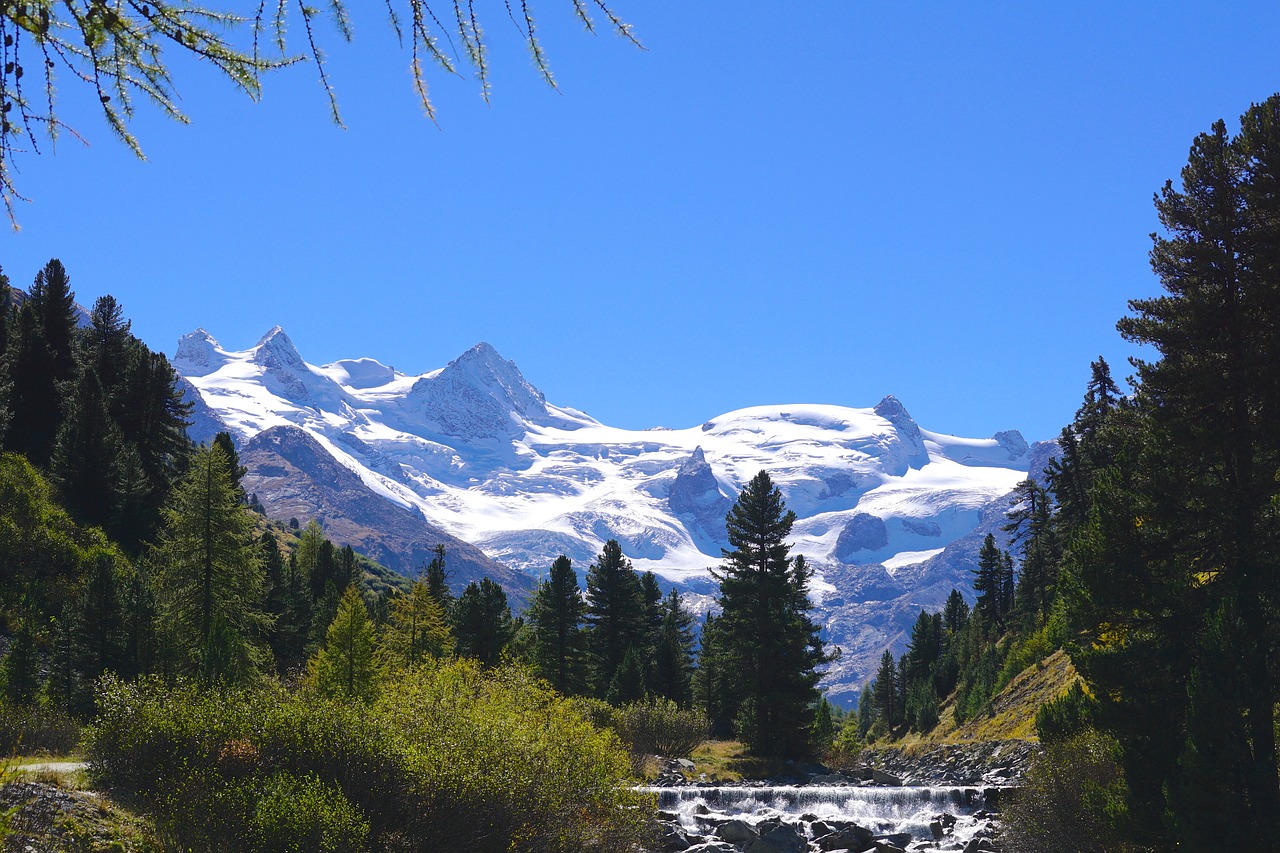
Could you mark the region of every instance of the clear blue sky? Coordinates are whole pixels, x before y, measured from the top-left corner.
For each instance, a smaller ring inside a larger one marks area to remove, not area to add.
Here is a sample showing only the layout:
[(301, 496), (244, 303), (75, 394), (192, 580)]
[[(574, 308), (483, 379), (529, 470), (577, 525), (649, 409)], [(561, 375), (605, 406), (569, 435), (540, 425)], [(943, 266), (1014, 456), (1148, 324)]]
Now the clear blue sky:
[(554, 401), (623, 427), (690, 426), (738, 406), (796, 401), (866, 406), (893, 392), (926, 429), (979, 436), (1016, 426), (1030, 439), (1051, 438), (1076, 410), (1092, 358), (1103, 353), (1123, 377), (1130, 352), (1112, 328), (1129, 300), (1158, 290), (1147, 264), (1153, 193), (1182, 167), (1194, 135), (1280, 89), (1280, 7), (1273, 3), (931, 3), (615, 0), (648, 49), (642, 53), (610, 34), (588, 37), (571, 17), (569, 0), (540, 0), (541, 35), (562, 89), (556, 93), (539, 81), (504, 12), (488, 8), (494, 94), (486, 106), (474, 81), (431, 71), (440, 129), (422, 117), (409, 86), (406, 54), (397, 50), (380, 13), (353, 1), (358, 36), (353, 46), (325, 36), (348, 130), (333, 127), (312, 66), (269, 77), (263, 102), (254, 105), (198, 64), (178, 67), (189, 127), (169, 122), (143, 107), (135, 127), (151, 160), (135, 161), (69, 84), (62, 97), (64, 116), (92, 141), (86, 149), (65, 136), (55, 153), (19, 162), (21, 232), (0, 235), (0, 264), (23, 287), (51, 255), (65, 261), (82, 302), (112, 292), (147, 343), (172, 354), (178, 335), (202, 325), (229, 347), (245, 348), (278, 322), (312, 363), (368, 355), (412, 373), (441, 366), (479, 340), (490, 341)]

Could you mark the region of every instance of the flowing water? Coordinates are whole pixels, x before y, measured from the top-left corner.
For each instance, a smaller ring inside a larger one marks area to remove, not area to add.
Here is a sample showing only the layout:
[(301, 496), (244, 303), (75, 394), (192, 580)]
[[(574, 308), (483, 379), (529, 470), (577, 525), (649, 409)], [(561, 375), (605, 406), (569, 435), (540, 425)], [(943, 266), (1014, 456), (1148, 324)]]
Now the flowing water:
[(676, 814), (681, 825), (689, 832), (705, 833), (707, 825), (738, 818), (752, 825), (774, 817), (797, 825), (815, 818), (827, 821), (851, 821), (879, 835), (910, 833), (914, 842), (935, 841), (932, 825), (942, 813), (955, 816), (955, 823), (942, 839), (945, 847), (962, 846), (979, 831), (990, 827), (983, 790), (971, 787), (864, 787), (803, 785), (799, 786), (743, 787), (673, 787), (648, 789), (657, 795), (660, 810)]

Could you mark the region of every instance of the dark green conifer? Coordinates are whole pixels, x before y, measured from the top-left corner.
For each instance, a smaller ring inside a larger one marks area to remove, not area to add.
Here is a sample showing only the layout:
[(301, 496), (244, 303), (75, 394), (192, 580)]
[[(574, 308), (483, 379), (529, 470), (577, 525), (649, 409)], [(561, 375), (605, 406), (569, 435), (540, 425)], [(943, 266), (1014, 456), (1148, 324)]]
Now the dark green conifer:
[(608, 540), (586, 574), (587, 609), (585, 614), (587, 647), (598, 696), (603, 697), (608, 691), (628, 649), (643, 646), (645, 638), (645, 604), (642, 584), (616, 540)]
[(809, 619), (808, 583), (810, 572), (803, 560), (791, 558), (787, 539), (795, 520), (766, 471), (761, 471), (744, 488), (726, 518), (726, 535), (734, 550), (724, 552), (724, 565), (713, 573), (720, 582), (719, 602), (722, 614), (718, 621), (730, 669), (737, 675), (735, 727), (740, 738), (754, 751), (768, 755), (801, 754), (807, 751), (819, 676), (817, 668), (827, 661), (816, 625)]
[(499, 585), (485, 576), (479, 583), (471, 582), (458, 599), (454, 609), (454, 620), (453, 627), (458, 655), (475, 659), (487, 667), (495, 666), (500, 662), (503, 651), (514, 635), (514, 626), (505, 593)]
[(528, 613), (528, 621), (534, 634), (533, 645), (534, 664), (537, 673), (551, 683), (556, 690), (565, 695), (581, 693), (585, 686), (584, 668), (586, 657), (583, 623), (585, 604), (570, 559), (562, 554), (553, 562), (548, 579), (538, 586)]

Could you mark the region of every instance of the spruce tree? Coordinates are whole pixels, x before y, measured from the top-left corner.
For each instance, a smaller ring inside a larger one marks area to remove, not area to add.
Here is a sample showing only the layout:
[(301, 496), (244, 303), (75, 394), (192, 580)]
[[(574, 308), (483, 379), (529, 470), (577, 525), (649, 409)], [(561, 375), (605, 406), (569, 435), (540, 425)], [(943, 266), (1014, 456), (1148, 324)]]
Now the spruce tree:
[(824, 654), (816, 625), (809, 619), (808, 582), (810, 572), (803, 560), (792, 558), (786, 540), (796, 519), (766, 472), (761, 471), (746, 485), (726, 518), (726, 536), (734, 550), (723, 552), (725, 563), (713, 573), (719, 581), (721, 615), (718, 621), (730, 670), (736, 673), (738, 681), (734, 711), (735, 728), (740, 738), (754, 751), (766, 755), (801, 754), (807, 750), (819, 675), (816, 668), (830, 659)]
[(473, 582), (468, 585), (455, 604), (453, 625), (456, 645), (456, 653), (461, 656), (473, 658), (486, 667), (496, 666), (501, 660), (502, 652), (513, 637), (515, 629), (505, 593), (499, 585), (488, 577), (483, 577), (479, 583)]
[[(1162, 232), (1153, 236), (1151, 262), (1166, 294), (1130, 302), (1131, 313), (1117, 324), (1126, 340), (1150, 347), (1159, 358), (1135, 361), (1137, 383), (1132, 402), (1111, 412), (1102, 429), (1114, 460), (1093, 477), (1087, 525), (1071, 543), (1071, 573), (1081, 592), (1071, 601), (1073, 622), (1097, 639), (1074, 650), (1073, 658), (1099, 700), (1095, 719), (1121, 743), (1132, 826), (1150, 847), (1199, 849), (1212, 836), (1214, 847), (1280, 850), (1273, 824), (1280, 807), (1274, 710), (1280, 691), (1276, 667), (1280, 641), (1280, 542), (1274, 517), (1280, 494), (1280, 337), (1280, 95), (1248, 110), (1234, 139), (1221, 121), (1195, 140), (1178, 188), (1170, 181), (1155, 200)], [(1186, 810), (1186, 793), (1234, 783), (1241, 810), (1224, 821), (1216, 808)]]
[(112, 530), (119, 515), (123, 478), (121, 468), (122, 440), (119, 430), (110, 418), (103, 390), (95, 373), (86, 368), (80, 371), (70, 389), (71, 393), (65, 404), (65, 414), (58, 433), (50, 466), (51, 477), (57, 486), (63, 505), (80, 524)]
[(899, 693), (897, 682), (897, 668), (891, 652), (887, 649), (882, 654), (880, 664), (872, 686), (872, 702), (878, 717), (883, 721), (890, 734), (900, 721), (901, 711), (898, 699)]
[(584, 628), (585, 603), (570, 559), (562, 554), (552, 564), (548, 578), (538, 586), (528, 613), (528, 621), (534, 634), (533, 654), (535, 671), (563, 695), (572, 695), (582, 692), (585, 686), (584, 668), (586, 657)]
[(694, 638), (693, 633), (694, 617), (684, 609), (678, 592), (672, 588), (660, 607), (661, 620), (651, 668), (651, 689), (657, 696), (668, 699), (681, 706), (687, 706), (691, 700)]
[(623, 556), (619, 543), (615, 540), (608, 540), (586, 574), (587, 607), (585, 616), (588, 653), (595, 683), (596, 695), (602, 697), (607, 693), (628, 650), (633, 647), (642, 647), (645, 639), (645, 605), (643, 588), (628, 559)]
[(425, 571), (425, 579), (430, 593), (440, 604), (448, 619), (451, 615), (454, 601), (448, 585), (448, 573), (446, 569), (446, 552), (444, 544), (436, 544), (433, 549), (433, 555)]

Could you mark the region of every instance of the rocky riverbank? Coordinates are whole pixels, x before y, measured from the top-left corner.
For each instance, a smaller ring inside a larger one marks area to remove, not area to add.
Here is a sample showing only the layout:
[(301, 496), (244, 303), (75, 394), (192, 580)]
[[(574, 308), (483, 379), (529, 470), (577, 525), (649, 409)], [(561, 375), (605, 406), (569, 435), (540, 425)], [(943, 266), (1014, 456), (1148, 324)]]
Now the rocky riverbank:
[(892, 776), (907, 785), (1018, 786), (1032, 758), (1040, 751), (1039, 743), (1023, 740), (1009, 740), (913, 747), (886, 747), (865, 749), (858, 757), (857, 775), (878, 771), (882, 778)]

